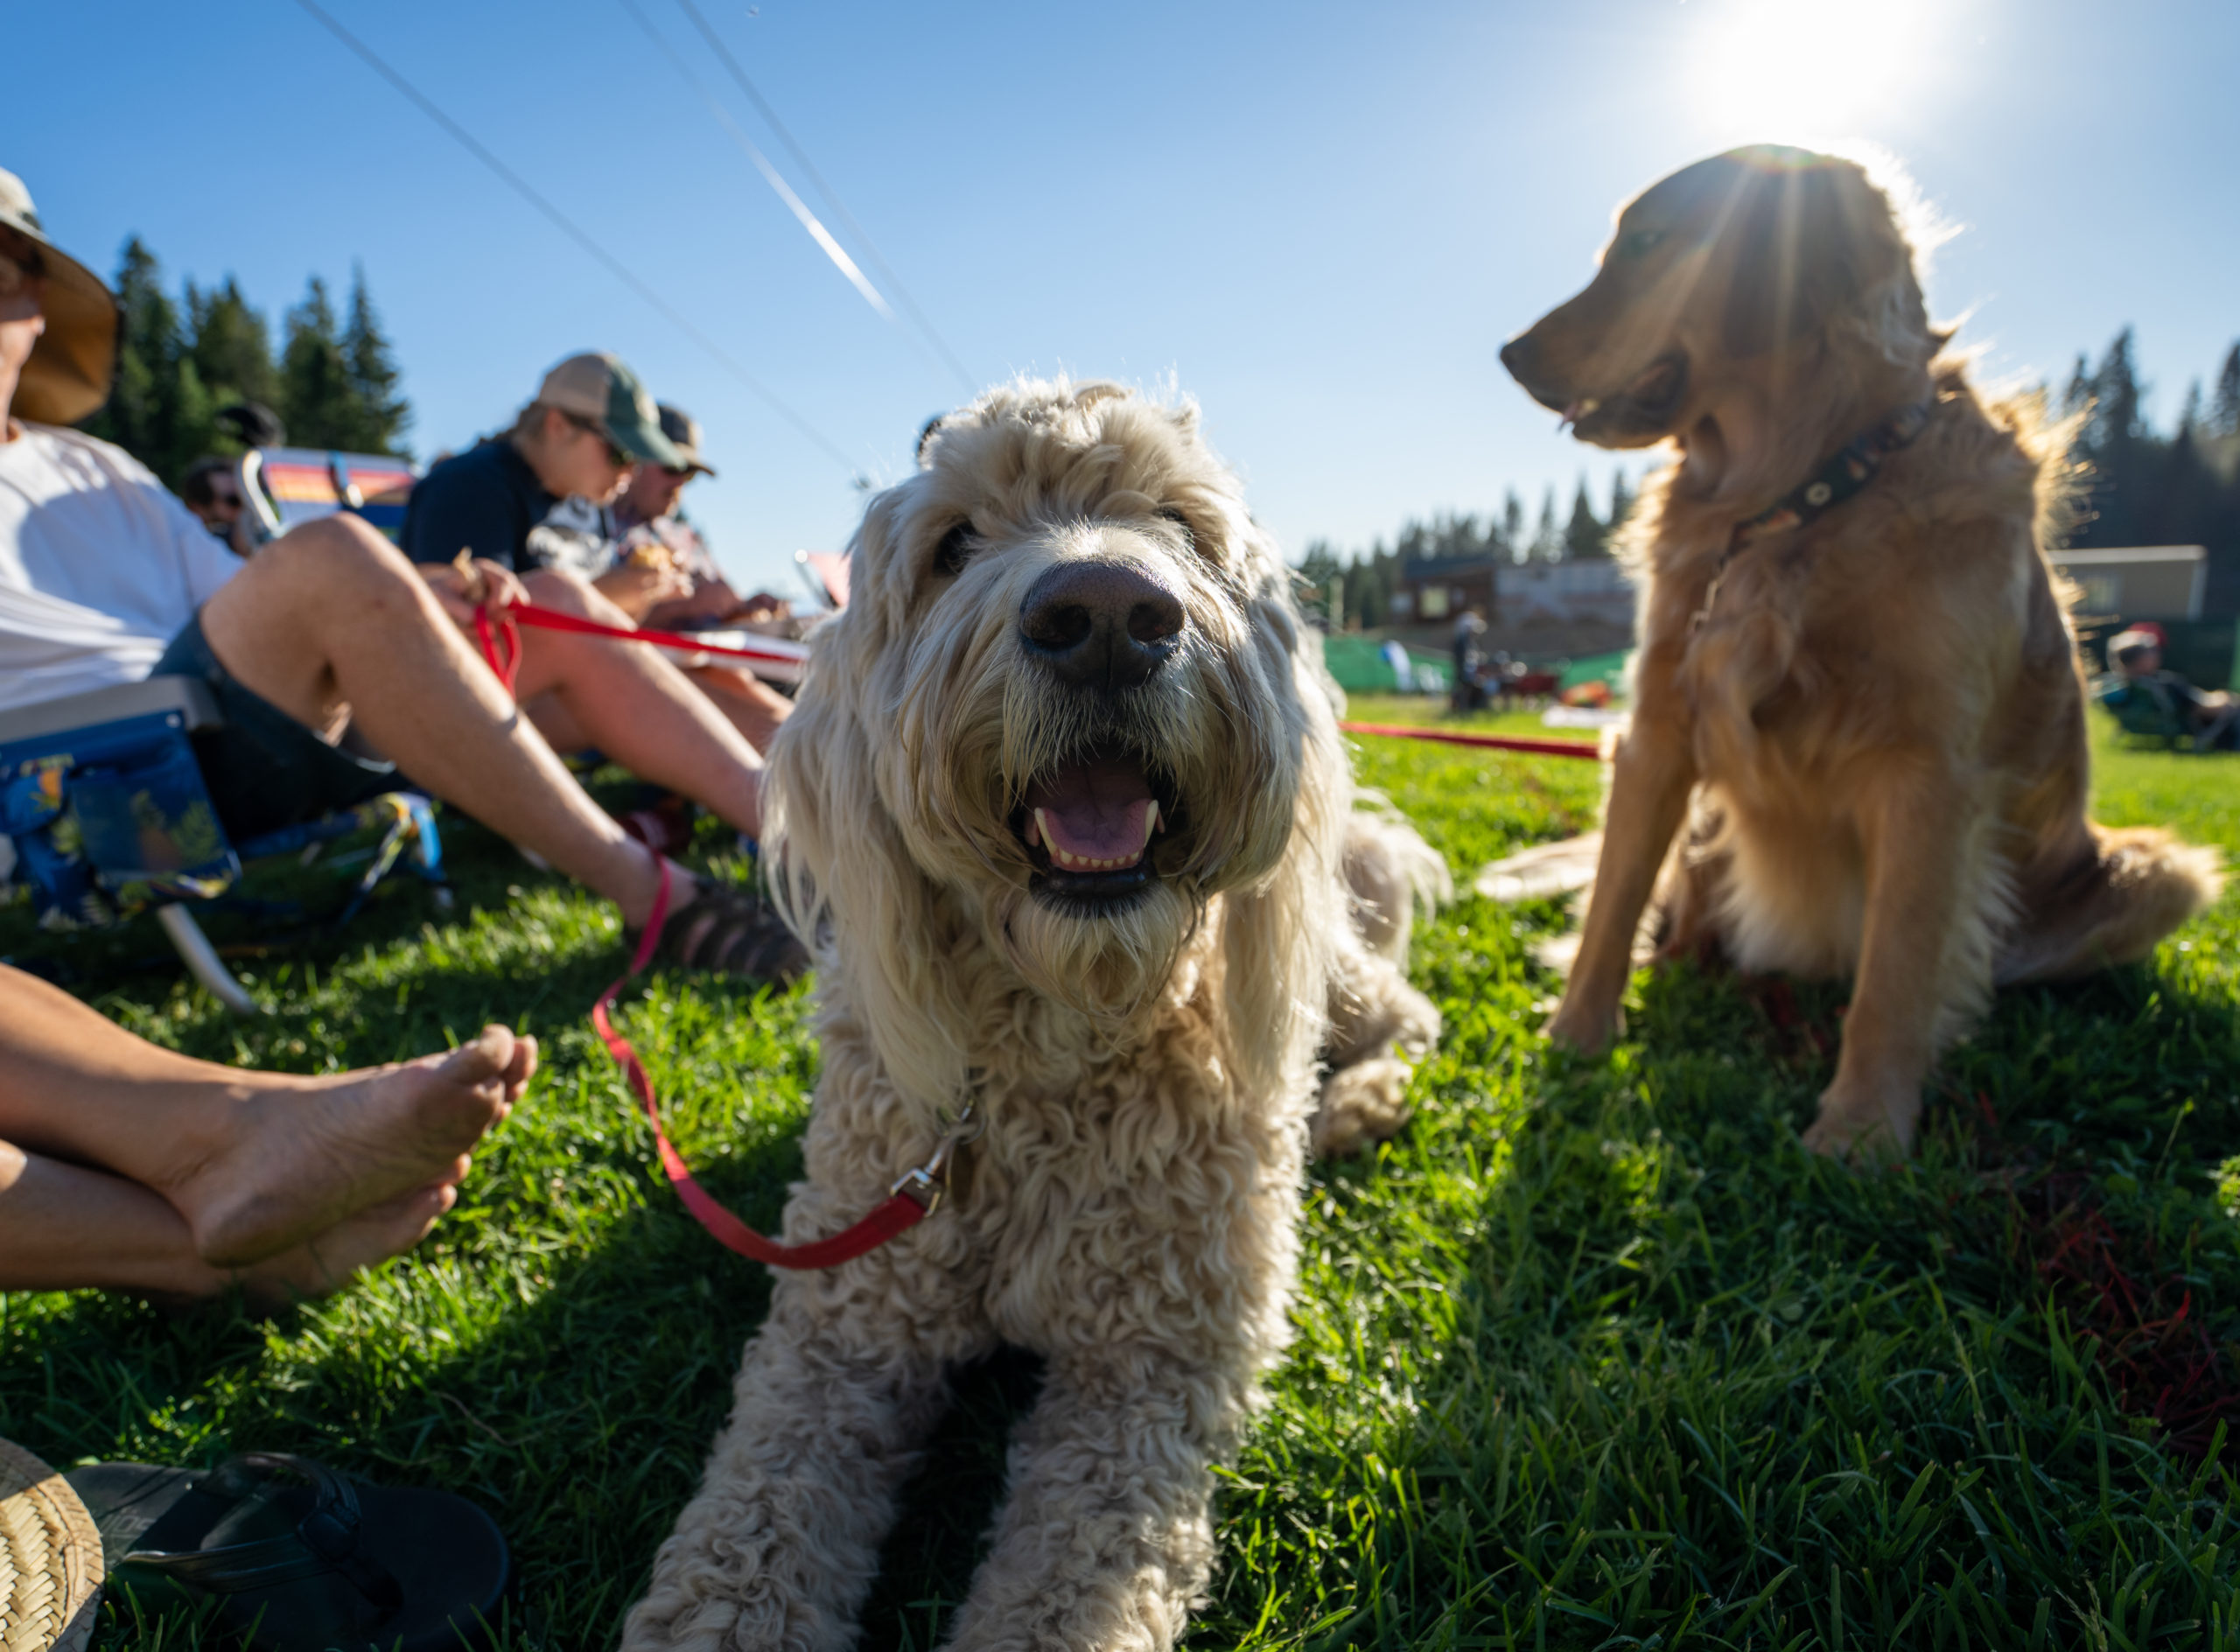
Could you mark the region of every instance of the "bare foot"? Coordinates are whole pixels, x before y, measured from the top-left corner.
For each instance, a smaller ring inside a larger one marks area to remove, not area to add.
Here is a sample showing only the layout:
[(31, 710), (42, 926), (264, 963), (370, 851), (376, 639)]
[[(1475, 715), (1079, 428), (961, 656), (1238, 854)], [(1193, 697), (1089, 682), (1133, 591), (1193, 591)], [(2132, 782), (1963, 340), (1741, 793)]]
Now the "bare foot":
[(188, 1222), (201, 1258), (218, 1268), (239, 1268), (292, 1255), (308, 1242), (348, 1230), (360, 1235), (352, 1248), (391, 1233), (374, 1210), (415, 1191), (452, 1186), (466, 1172), (466, 1154), (522, 1096), (536, 1063), (536, 1041), (495, 1025), (455, 1051), (390, 1067), (244, 1090), (217, 1142), (180, 1174), (158, 1188)]
[(456, 1185), (447, 1183), (419, 1188), (363, 1211), (313, 1238), (247, 1268), (235, 1270), (212, 1269), (212, 1292), (237, 1282), (252, 1302), (265, 1307), (282, 1307), (297, 1301), (326, 1295), (348, 1283), (360, 1271), (414, 1248), (457, 1200)]

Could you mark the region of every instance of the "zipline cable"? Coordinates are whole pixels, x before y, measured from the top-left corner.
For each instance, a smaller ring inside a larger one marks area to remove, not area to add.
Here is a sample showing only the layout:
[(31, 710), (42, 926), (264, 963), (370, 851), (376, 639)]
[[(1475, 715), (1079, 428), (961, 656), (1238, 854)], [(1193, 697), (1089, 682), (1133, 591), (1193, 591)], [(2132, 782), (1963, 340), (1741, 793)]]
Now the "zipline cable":
[(861, 468), (844, 452), (566, 214), (525, 180), (313, 0), (297, 0), (297, 4), (564, 234), (695, 343), (799, 433), (837, 462), (859, 486), (863, 480)]
[(882, 318), (892, 322), (896, 317), (887, 301), (741, 128), (721, 102), (697, 77), (634, 0), (617, 1), (738, 144), (765, 179), (835, 265)]
[(976, 396), (981, 387), (940, 335), (860, 225), (857, 222), (772, 108), (745, 74), (744, 70), (692, 0), (677, 0), (677, 4), (699, 31), (737, 85), (782, 143), (823, 200), (834, 216), (848, 229), (916, 326), (953, 371), (969, 396)]

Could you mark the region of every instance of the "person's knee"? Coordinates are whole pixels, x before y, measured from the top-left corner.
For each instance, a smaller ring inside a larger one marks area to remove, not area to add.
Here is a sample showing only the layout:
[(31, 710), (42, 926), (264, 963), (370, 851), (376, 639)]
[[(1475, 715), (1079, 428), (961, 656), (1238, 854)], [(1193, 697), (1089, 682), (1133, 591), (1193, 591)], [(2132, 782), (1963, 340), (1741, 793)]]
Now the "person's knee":
[(531, 600), (536, 605), (606, 625), (636, 628), (630, 617), (600, 592), (590, 580), (573, 571), (555, 568), (542, 568), (524, 576), (523, 581)]
[(424, 584), (401, 551), (366, 522), (354, 514), (340, 514), (299, 525), (260, 550), (243, 573), (260, 570), (312, 592), (350, 592), (352, 600), (409, 598), (416, 606)]

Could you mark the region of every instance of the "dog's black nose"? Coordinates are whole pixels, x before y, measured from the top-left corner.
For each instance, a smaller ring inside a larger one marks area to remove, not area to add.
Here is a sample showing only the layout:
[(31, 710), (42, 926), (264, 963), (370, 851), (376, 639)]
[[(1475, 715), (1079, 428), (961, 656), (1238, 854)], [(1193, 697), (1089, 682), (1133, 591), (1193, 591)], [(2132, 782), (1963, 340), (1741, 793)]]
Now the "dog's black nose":
[(1020, 607), (1019, 631), (1027, 652), (1044, 660), (1064, 681), (1084, 687), (1125, 688), (1143, 683), (1175, 652), (1186, 621), (1181, 602), (1172, 592), (1141, 567), (1117, 561), (1091, 558), (1068, 562), (1048, 570), (1032, 586)]
[(1499, 353), (1500, 360), (1506, 369), (1521, 383), (1528, 383), (1535, 353), (1530, 334), (1520, 334), (1502, 346)]

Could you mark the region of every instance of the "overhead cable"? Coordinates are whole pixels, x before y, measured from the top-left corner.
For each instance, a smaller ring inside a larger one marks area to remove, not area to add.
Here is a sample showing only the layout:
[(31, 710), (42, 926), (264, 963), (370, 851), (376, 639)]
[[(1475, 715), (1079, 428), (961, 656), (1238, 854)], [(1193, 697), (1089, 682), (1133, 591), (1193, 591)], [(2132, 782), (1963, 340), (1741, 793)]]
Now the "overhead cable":
[(741, 91), (780, 139), (823, 200), (832, 215), (846, 228), (919, 330), (959, 379), (968, 396), (976, 395), (981, 387), (934, 328), (863, 228), (858, 223), (760, 93), (692, 0), (677, 0), (677, 4), (701, 33)]
[(840, 271), (883, 318), (894, 320), (894, 312), (885, 298), (814, 214), (732, 118), (729, 111), (701, 81), (634, 0), (618, 1), (743, 150), (760, 173)]
[(313, 0), (297, 0), (297, 4), (578, 245), (683, 333), (809, 442), (823, 451), (860, 483), (860, 467), (844, 452), (577, 223), (526, 181)]

